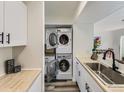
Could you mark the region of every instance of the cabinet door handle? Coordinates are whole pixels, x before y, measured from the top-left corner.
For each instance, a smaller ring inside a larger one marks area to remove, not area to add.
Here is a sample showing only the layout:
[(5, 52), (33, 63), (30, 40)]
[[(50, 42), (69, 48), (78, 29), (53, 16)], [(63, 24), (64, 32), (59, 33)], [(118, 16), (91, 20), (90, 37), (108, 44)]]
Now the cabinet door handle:
[(4, 33), (3, 31), (0, 35), (1, 37), (1, 41), (0, 41), (2, 45), (4, 42)]
[(77, 64), (79, 63), (77, 62), (76, 62)]
[(80, 77), (80, 70), (78, 73)]
[(86, 88), (87, 92), (90, 92), (90, 88), (88, 84), (89, 83), (85, 83), (85, 90)]
[(10, 43), (10, 33), (9, 33), (5, 36), (7, 36), (7, 41), (6, 41), (9, 45)]

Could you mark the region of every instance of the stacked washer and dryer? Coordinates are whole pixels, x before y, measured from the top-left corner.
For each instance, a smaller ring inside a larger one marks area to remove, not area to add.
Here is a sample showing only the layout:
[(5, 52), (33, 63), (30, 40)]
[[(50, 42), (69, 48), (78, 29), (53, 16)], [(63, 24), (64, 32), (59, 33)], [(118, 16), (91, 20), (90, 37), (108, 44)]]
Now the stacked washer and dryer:
[(63, 80), (72, 79), (72, 70), (73, 66), (72, 63), (73, 65), (72, 60), (72, 27), (58, 27), (54, 28), (50, 28), (46, 29), (46, 48), (48, 49), (55, 48), (56, 50), (56, 55), (55, 60), (57, 60), (56, 65), (57, 70), (56, 79), (59, 80)]
[(59, 28), (57, 29), (58, 33), (58, 47), (56, 49), (56, 58), (58, 59), (59, 65), (58, 64), (59, 68), (58, 73), (56, 79), (72, 79), (72, 28)]

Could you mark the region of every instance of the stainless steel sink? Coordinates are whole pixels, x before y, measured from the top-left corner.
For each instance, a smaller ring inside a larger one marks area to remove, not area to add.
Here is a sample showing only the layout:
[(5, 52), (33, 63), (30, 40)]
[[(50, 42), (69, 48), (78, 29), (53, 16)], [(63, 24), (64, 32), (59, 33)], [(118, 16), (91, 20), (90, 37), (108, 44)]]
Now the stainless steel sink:
[(113, 85), (113, 84), (116, 85), (120, 85), (124, 84), (124, 76), (120, 74), (122, 73), (114, 71), (113, 72), (112, 68), (111, 68), (99, 63), (86, 63), (87, 66), (94, 72), (95, 72), (98, 77), (108, 84)]

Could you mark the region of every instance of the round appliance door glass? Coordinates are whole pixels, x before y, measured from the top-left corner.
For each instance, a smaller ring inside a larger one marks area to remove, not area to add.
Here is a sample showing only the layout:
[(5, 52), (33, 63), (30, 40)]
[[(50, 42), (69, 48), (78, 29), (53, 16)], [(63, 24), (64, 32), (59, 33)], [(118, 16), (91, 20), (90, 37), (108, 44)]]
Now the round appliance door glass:
[(49, 36), (49, 43), (51, 46), (55, 46), (57, 43), (57, 37), (55, 33), (51, 33)]
[(66, 34), (62, 34), (59, 39), (60, 44), (65, 45), (69, 42), (69, 39), (67, 35)]
[(64, 59), (59, 62), (59, 67), (60, 71), (65, 72), (69, 69), (70, 65), (68, 61)]

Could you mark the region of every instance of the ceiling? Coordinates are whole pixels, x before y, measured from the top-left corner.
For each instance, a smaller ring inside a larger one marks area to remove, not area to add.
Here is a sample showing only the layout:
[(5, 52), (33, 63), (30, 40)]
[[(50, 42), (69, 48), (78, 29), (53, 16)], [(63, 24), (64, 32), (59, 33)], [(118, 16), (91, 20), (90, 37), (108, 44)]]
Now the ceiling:
[(72, 21), (74, 18), (74, 16), (80, 2), (81, 1), (45, 1), (45, 20), (47, 21), (51, 21), (49, 20), (53, 21), (60, 20), (65, 20), (65, 23), (68, 19), (68, 21)]
[(79, 6), (81, 2), (79, 1), (45, 1), (45, 22), (51, 23), (55, 22), (56, 23), (60, 23), (58, 22), (66, 24), (67, 23), (73, 23), (74, 19), (76, 21), (74, 22), (85, 23), (94, 23), (110, 15), (114, 12), (124, 7), (124, 2), (122, 1), (88, 1), (84, 8), (83, 7), (82, 11), (76, 20), (75, 19), (76, 14), (78, 10)]
[(89, 1), (83, 10), (78, 19), (77, 22), (84, 23), (94, 23), (106, 17), (107, 16), (108, 16), (114, 12), (124, 7), (124, 2), (122, 1)]

